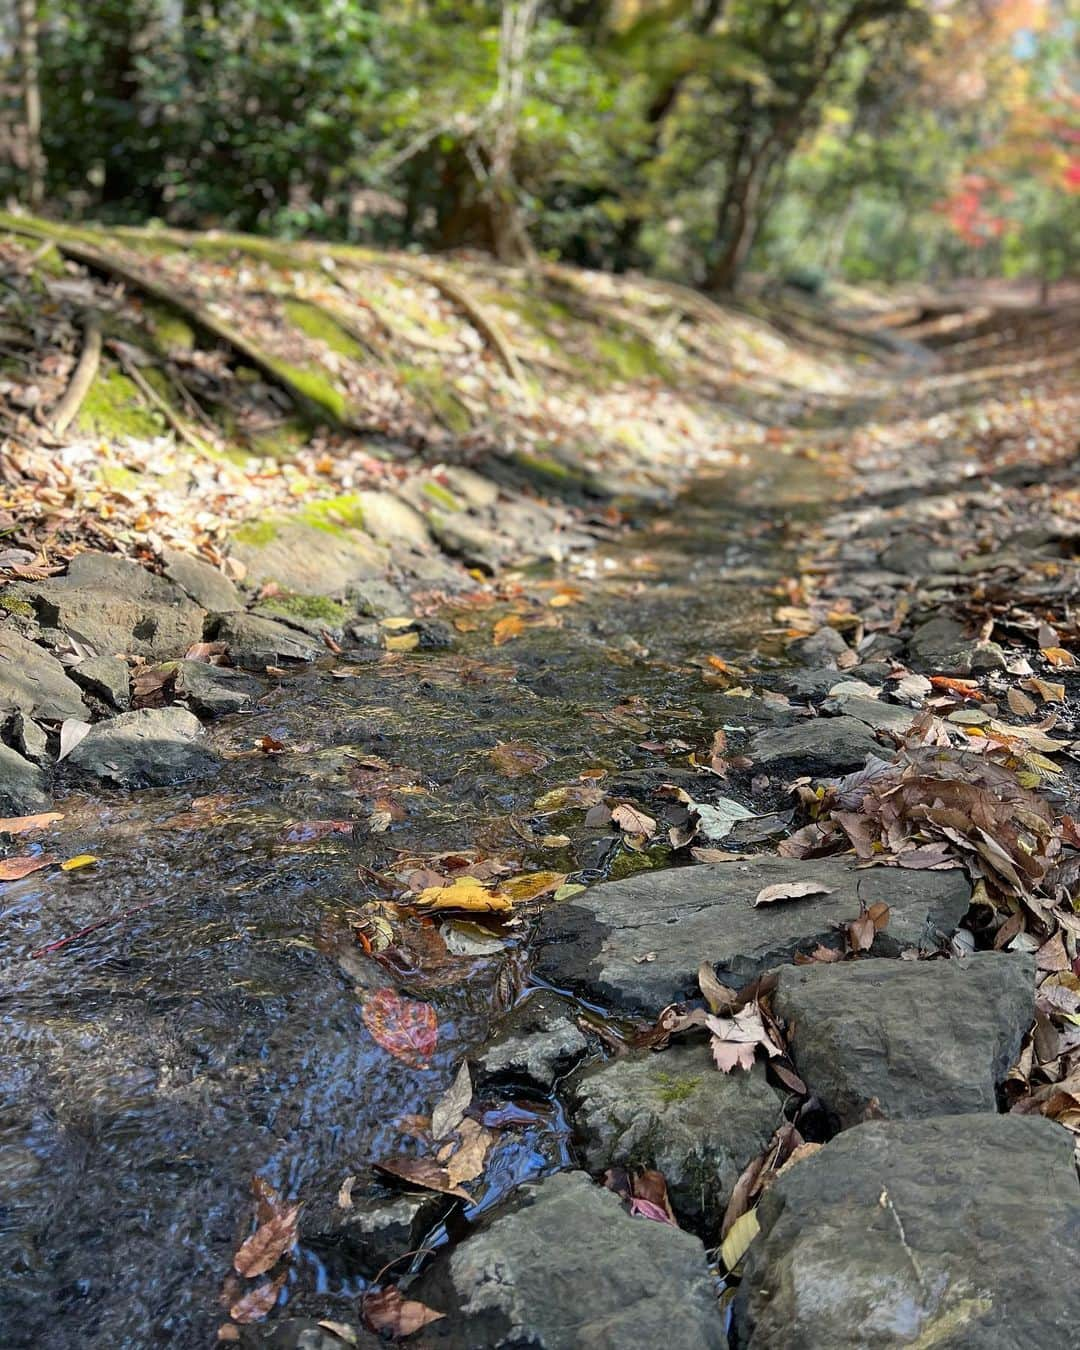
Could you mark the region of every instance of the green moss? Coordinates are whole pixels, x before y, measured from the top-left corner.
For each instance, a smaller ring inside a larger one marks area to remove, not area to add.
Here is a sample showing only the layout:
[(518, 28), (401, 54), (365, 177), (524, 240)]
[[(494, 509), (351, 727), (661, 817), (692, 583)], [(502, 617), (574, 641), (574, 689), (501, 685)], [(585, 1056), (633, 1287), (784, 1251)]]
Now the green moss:
[(623, 332), (607, 331), (596, 335), (593, 340), (595, 347), (614, 375), (619, 379), (629, 381), (650, 377), (670, 378), (670, 368), (649, 342), (641, 337)]
[(363, 525), (363, 510), (360, 496), (353, 494), (348, 494), (337, 497), (313, 501), (305, 505), (296, 515), (296, 519), (303, 523), (330, 533), (337, 533), (347, 529), (360, 529)]
[(323, 375), (317, 371), (275, 359), (270, 362), (272, 367), (316, 413), (326, 413), (334, 423), (341, 424), (347, 422), (349, 414), (348, 405), (344, 395)]
[(658, 1089), (658, 1095), (661, 1101), (667, 1105), (680, 1103), (692, 1097), (702, 1080), (702, 1075), (690, 1075), (680, 1076), (664, 1072), (657, 1075)]
[(433, 480), (428, 480), (423, 483), (421, 490), (425, 496), (429, 497), (435, 504), (449, 511), (456, 512), (463, 509), (462, 505), (450, 491)]
[(146, 407), (136, 386), (121, 371), (103, 366), (86, 397), (77, 421), (79, 431), (88, 435), (112, 439), (123, 437), (145, 439), (162, 435), (163, 422), (160, 416)]
[(142, 490), (145, 485), (145, 481), (142, 475), (121, 465), (103, 463), (98, 468), (97, 475), (99, 482), (106, 488), (113, 491)]
[(298, 618), (323, 621), (340, 627), (351, 614), (344, 605), (325, 596), (293, 594), (275, 595), (260, 603), (259, 610), (269, 610)]
[(441, 424), (456, 435), (465, 435), (471, 429), (471, 418), (468, 410), (452, 390), (443, 371), (418, 366), (401, 366), (398, 370), (403, 383), (416, 400), (427, 408)]
[(196, 345), (196, 338), (194, 330), (180, 315), (164, 306), (148, 303), (145, 307), (145, 314), (155, 340), (165, 351), (176, 350), (191, 351)]
[(294, 458), (298, 450), (308, 442), (310, 435), (310, 427), (298, 418), (288, 418), (270, 429), (249, 435), (246, 439), (248, 451), (239, 453), (241, 462), (245, 462), (248, 456), (252, 454), (281, 461)]
[(9, 614), (19, 617), (30, 619), (35, 618), (35, 611), (32, 605), (26, 600), (9, 595), (4, 591), (0, 591), (0, 608)]
[(364, 348), (335, 320), (333, 316), (319, 305), (293, 298), (283, 301), (283, 307), (290, 321), (306, 335), (324, 342), (332, 350), (351, 359), (362, 360), (365, 355)]
[(519, 450), (514, 457), (516, 464), (531, 477), (543, 483), (563, 487), (571, 486), (588, 487), (590, 480), (589, 475), (581, 468), (573, 466), (551, 456)]
[(233, 539), (238, 543), (257, 548), (266, 547), (277, 537), (278, 527), (274, 522), (267, 520), (245, 522), (233, 532)]

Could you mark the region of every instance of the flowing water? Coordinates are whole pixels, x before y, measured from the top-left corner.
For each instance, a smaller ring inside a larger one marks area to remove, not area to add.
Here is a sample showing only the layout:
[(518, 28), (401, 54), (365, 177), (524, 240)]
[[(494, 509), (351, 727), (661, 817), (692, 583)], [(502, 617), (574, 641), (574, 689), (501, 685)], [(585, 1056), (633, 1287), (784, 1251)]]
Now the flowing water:
[[(251, 1219), (250, 1179), (255, 1172), (306, 1203), (333, 1197), (344, 1177), (412, 1147), (407, 1117), (430, 1112), (462, 1058), (486, 1038), (527, 983), (530, 920), (504, 929), (405, 921), (395, 955), (376, 961), (355, 939), (359, 907), (385, 894), (376, 877), (408, 856), (472, 849), (526, 872), (553, 869), (585, 883), (674, 859), (629, 853), (610, 829), (585, 829), (580, 808), (543, 816), (532, 805), (548, 789), (593, 781), (608, 795), (648, 802), (648, 791), (665, 782), (700, 785), (684, 747), (705, 745), (725, 720), (736, 748), (740, 734), (721, 689), (707, 679), (709, 655), (761, 668), (776, 658), (771, 589), (792, 565), (789, 524), (822, 489), (812, 464), (776, 454), (721, 479), (698, 482), (677, 504), (561, 576), (526, 578), (539, 624), (494, 648), (490, 626), (507, 608), (457, 607), (441, 616), (460, 623), (454, 650), (339, 657), (271, 681), (257, 711), (213, 724), (210, 739), (227, 758), (214, 779), (177, 789), (67, 796), (56, 805), (66, 818), (39, 846), (61, 858), (91, 852), (100, 862), (73, 872), (43, 871), (2, 888), (4, 984), (0, 1061), (0, 1342), (9, 1348), (209, 1345), (224, 1315), (219, 1291)], [(557, 1103), (493, 1103), (490, 1120), (501, 1128), (469, 1218), (522, 1180), (571, 1163), (573, 1148)], [(374, 1043), (360, 1016), (365, 995), (386, 985), (436, 1006), (438, 1050), (428, 1069), (412, 1069)], [(281, 1303), (352, 1318), (363, 1281), (300, 1246)], [(501, 741), (536, 747), (548, 762), (536, 772), (507, 778), (489, 753)], [(543, 603), (564, 580), (580, 588), (581, 600), (558, 608)], [(372, 832), (371, 812), (387, 809), (397, 818)], [(283, 744), (281, 754), (252, 748), (262, 736)]]

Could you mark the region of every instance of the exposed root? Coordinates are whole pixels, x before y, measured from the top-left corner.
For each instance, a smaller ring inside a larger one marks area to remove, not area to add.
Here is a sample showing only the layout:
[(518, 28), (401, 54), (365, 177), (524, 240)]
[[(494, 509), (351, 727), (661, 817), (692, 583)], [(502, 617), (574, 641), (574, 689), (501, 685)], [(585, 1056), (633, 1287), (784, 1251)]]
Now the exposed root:
[(86, 316), (84, 323), (84, 343), (70, 382), (63, 395), (46, 421), (46, 428), (55, 437), (61, 437), (77, 416), (98, 372), (102, 349), (102, 330), (100, 318), (95, 312)]
[(158, 410), (163, 416), (176, 435), (200, 454), (205, 454), (206, 446), (177, 414), (171, 406), (149, 382), (138, 368), (136, 364), (125, 357), (119, 346), (111, 348), (125, 374), (136, 386), (146, 401)]

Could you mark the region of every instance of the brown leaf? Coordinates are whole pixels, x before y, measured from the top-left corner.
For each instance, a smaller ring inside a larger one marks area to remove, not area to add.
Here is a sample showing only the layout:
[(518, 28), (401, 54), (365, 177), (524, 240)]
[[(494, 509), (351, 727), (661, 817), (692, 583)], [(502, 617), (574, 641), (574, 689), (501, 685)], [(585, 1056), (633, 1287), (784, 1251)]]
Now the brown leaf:
[(451, 1085), (435, 1105), (431, 1117), (431, 1127), (432, 1135), (435, 1140), (444, 1139), (456, 1130), (472, 1100), (473, 1090), (467, 1061), (463, 1060)]
[(289, 1250), (295, 1245), (300, 1205), (295, 1205), (283, 1211), (259, 1226), (242, 1244), (234, 1258), (234, 1267), (239, 1274), (251, 1278), (265, 1273)]
[(1010, 710), (1019, 716), (1033, 716), (1037, 709), (1036, 703), (1018, 688), (1010, 687), (1007, 693), (1007, 702)]
[(697, 973), (698, 985), (712, 1013), (730, 1012), (737, 1004), (737, 993), (717, 980), (713, 966), (705, 960), (700, 966)]
[(234, 1321), (244, 1324), (259, 1321), (268, 1314), (275, 1305), (287, 1277), (287, 1270), (283, 1272), (273, 1280), (258, 1286), (233, 1304), (228, 1311)]
[(815, 895), (832, 894), (831, 889), (813, 881), (800, 881), (773, 884), (760, 890), (752, 903), (754, 907), (789, 899), (795, 899)]
[(399, 1157), (382, 1160), (372, 1164), (376, 1169), (419, 1187), (455, 1196), (471, 1203), (472, 1197), (456, 1183), (450, 1181), (447, 1171), (430, 1158)]
[(509, 615), (496, 622), (493, 628), (493, 641), (496, 648), (520, 636), (525, 629), (525, 623), (519, 615)]
[(28, 855), (0, 860), (0, 881), (18, 880), (34, 872), (56, 864), (57, 859), (48, 855)]
[(462, 1142), (446, 1163), (446, 1173), (449, 1183), (454, 1187), (465, 1181), (472, 1181), (482, 1174), (486, 1158), (495, 1136), (472, 1118), (466, 1118), (461, 1121), (459, 1131)]
[(369, 1032), (379, 1045), (400, 1060), (414, 1068), (427, 1068), (436, 1047), (438, 1028), (435, 1010), (430, 1004), (404, 998), (387, 986), (377, 991), (368, 998), (362, 1009), (362, 1018)]
[(864, 951), (869, 950), (873, 943), (877, 931), (873, 920), (868, 913), (864, 912), (847, 926), (848, 937), (850, 946), (853, 951)]
[(697, 861), (703, 863), (722, 863), (746, 860), (755, 856), (749, 853), (737, 852), (729, 852), (721, 849), (705, 847), (693, 847), (690, 851), (692, 857)]
[(537, 748), (521, 742), (500, 742), (488, 753), (498, 773), (506, 777), (515, 778), (535, 773), (550, 762), (547, 756)]
[(44, 829), (64, 818), (63, 813), (55, 812), (44, 812), (32, 815), (8, 818), (0, 818), (0, 833), (17, 834), (23, 833), (38, 829)]
[(432, 1322), (443, 1318), (445, 1314), (434, 1310), (419, 1301), (404, 1298), (394, 1286), (376, 1293), (366, 1294), (361, 1302), (364, 1320), (376, 1334), (386, 1334), (395, 1340), (408, 1337)]
[(612, 813), (612, 819), (617, 826), (628, 834), (651, 836), (656, 832), (656, 821), (639, 809), (627, 803), (623, 803), (615, 807)]

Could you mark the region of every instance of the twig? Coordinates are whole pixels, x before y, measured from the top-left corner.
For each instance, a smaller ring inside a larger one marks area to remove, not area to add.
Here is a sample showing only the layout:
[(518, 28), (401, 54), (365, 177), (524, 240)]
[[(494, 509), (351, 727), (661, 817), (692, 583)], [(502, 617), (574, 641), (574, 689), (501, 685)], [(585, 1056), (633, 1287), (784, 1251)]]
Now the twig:
[(145, 399), (161, 413), (176, 434), (200, 454), (206, 454), (206, 447), (175, 412), (169, 404), (146, 379), (136, 365), (128, 360), (118, 345), (111, 347), (123, 370), (136, 386)]
[(118, 922), (164, 903), (168, 897), (163, 897), (137, 906), (129, 908), (116, 915), (110, 916), (97, 920), (77, 931), (31, 952), (31, 959), (37, 959), (54, 953), (108, 925)]
[(102, 348), (102, 333), (100, 317), (92, 312), (84, 320), (84, 344), (68, 386), (46, 423), (47, 430), (54, 436), (60, 437), (76, 417), (96, 377), (99, 368)]
[(920, 1286), (925, 1288), (924, 1276), (915, 1255), (908, 1242), (903, 1224), (898, 1212), (887, 1190), (883, 1187), (878, 1202), (880, 1207), (888, 1210), (894, 1219), (902, 1246), (911, 1264)]

